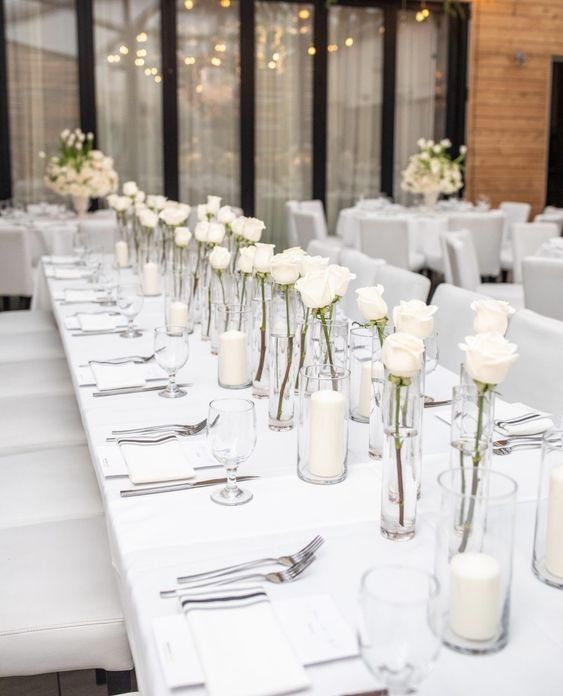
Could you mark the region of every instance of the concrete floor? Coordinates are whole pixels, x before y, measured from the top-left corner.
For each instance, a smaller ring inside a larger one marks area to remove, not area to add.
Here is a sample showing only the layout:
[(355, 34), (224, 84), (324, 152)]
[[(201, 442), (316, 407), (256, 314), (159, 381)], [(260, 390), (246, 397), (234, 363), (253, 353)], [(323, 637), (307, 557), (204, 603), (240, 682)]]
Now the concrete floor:
[(0, 678), (0, 695), (5, 696), (107, 696), (106, 685), (96, 686), (94, 670), (84, 671), (63, 672), (56, 674), (46, 674), (33, 676)]

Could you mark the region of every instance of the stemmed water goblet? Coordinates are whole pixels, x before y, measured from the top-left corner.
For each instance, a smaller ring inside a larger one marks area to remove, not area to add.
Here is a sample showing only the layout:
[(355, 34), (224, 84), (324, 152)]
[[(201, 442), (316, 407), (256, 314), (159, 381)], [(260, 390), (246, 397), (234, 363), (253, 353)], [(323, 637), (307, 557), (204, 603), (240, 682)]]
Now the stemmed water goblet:
[(224, 465), (227, 475), (227, 483), (225, 487), (211, 494), (211, 499), (216, 503), (229, 506), (241, 505), (250, 501), (253, 496), (252, 492), (239, 487), (236, 479), (238, 466), (249, 458), (254, 450), (256, 443), (256, 415), (253, 401), (239, 398), (224, 398), (211, 401), (209, 405), (207, 425), (207, 435), (209, 447), (212, 454), (217, 461)]
[(86, 233), (82, 231), (78, 230), (73, 234), (73, 252), (79, 259), (79, 265), (85, 265), (85, 257), (87, 253), (88, 249), (88, 237)]
[(134, 324), (134, 320), (141, 310), (143, 305), (144, 299), (141, 287), (138, 282), (120, 284), (117, 289), (117, 305), (120, 311), (128, 320), (128, 325), (125, 331), (119, 335), (123, 338), (135, 338), (143, 335)]
[(115, 295), (117, 287), (119, 283), (119, 269), (114, 266), (111, 257), (104, 255), (99, 273), (99, 283), (104, 292), (104, 299), (100, 301), (100, 304), (107, 305), (111, 305), (115, 304)]
[(164, 398), (179, 398), (184, 396), (188, 393), (176, 385), (176, 372), (186, 364), (189, 356), (189, 334), (185, 327), (168, 325), (156, 328), (154, 334), (154, 352), (155, 358), (159, 366), (168, 373), (169, 379), (167, 387), (162, 391), (158, 392), (158, 395)]

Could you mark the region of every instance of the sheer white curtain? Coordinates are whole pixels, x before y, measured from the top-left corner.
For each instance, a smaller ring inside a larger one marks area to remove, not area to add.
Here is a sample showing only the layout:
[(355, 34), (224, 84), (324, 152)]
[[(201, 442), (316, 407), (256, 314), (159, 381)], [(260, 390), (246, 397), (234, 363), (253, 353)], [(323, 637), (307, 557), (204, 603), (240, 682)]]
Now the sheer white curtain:
[(312, 113), (313, 5), (278, 2), (256, 2), (256, 215), (267, 223), (266, 238), (277, 245), (280, 252), (286, 244), (285, 201), (292, 199), (309, 199), (312, 191)]
[(394, 197), (397, 202), (407, 203), (412, 201), (412, 195), (401, 190), (401, 171), (405, 168), (409, 156), (417, 151), (417, 142), (420, 137), (438, 139), (444, 138), (445, 118), (444, 112), (446, 79), (445, 72), (445, 53), (447, 49), (446, 16), (433, 13), (423, 22), (416, 21), (415, 11), (400, 11), (399, 16), (397, 46), (394, 178)]
[(5, 26), (7, 45), (9, 115), (13, 194), (15, 200), (23, 203), (57, 197), (47, 190), (43, 182), (45, 161), (38, 156), (41, 150), (53, 154), (58, 145), (58, 137), (61, 129), (79, 127), (79, 109), (75, 12), (75, 0), (62, 0), (57, 3), (48, 4), (37, 0), (5, 0)]
[(239, 70), (239, 4), (234, 0), (220, 3), (215, 0), (198, 0), (192, 3), (178, 0), (177, 6), (178, 22), (178, 91), (180, 142), (180, 190), (182, 200), (194, 204), (205, 201), (208, 194), (221, 196), (225, 204), (239, 205), (240, 199), (239, 173), (240, 167)]
[(329, 74), (328, 93), (327, 212), (330, 229), (334, 227), (339, 210), (354, 203), (358, 197), (374, 197), (380, 193), (380, 172), (383, 42), (383, 11), (377, 8), (343, 7), (330, 7), (328, 70)]
[(121, 181), (135, 179), (141, 188), (150, 193), (160, 193), (163, 187), (162, 164), (162, 83), (160, 49), (160, 4), (158, 0), (94, 0), (94, 27), (97, 111), (97, 144), (107, 154), (113, 157)]

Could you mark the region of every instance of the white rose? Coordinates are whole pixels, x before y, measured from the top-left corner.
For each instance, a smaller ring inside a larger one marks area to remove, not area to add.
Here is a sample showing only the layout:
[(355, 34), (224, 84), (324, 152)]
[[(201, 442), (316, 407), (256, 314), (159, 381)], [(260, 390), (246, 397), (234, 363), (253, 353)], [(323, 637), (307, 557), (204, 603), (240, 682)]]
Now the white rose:
[(232, 223), (236, 219), (236, 215), (233, 211), (231, 207), (227, 205), (225, 205), (218, 210), (217, 217), (218, 222), (226, 225)]
[(460, 348), (465, 352), (465, 367), (468, 373), (474, 380), (485, 384), (494, 385), (500, 384), (506, 377), (510, 366), (517, 358), (517, 346), (507, 341), (501, 334), (490, 332), (467, 337), (464, 344), (460, 344)]
[(124, 212), (129, 209), (132, 204), (132, 202), (130, 198), (126, 196), (115, 196), (113, 208), (118, 212)]
[(314, 309), (320, 309), (331, 305), (336, 296), (333, 285), (328, 270), (324, 270), (314, 271), (301, 278), (296, 282), (295, 287), (300, 293), (302, 301), (307, 308)]
[(207, 212), (212, 214), (216, 216), (220, 208), (221, 201), (221, 197), (217, 196), (207, 196)]
[(231, 229), (236, 236), (242, 237), (243, 235), (244, 224), (245, 224), (247, 217), (241, 216), (232, 221), (231, 225)]
[(206, 204), (199, 204), (197, 207), (197, 216), (199, 221), (207, 221), (208, 219), (208, 214), (207, 216), (208, 211), (207, 206)]
[(114, 208), (115, 206), (115, 202), (118, 197), (118, 195), (114, 193), (112, 193), (106, 197), (106, 200), (110, 208)]
[(326, 269), (329, 263), (330, 258), (324, 258), (320, 256), (314, 256), (302, 255), (299, 259), (299, 267), (301, 276), (304, 276), (311, 272)]
[(158, 211), (162, 210), (165, 206), (167, 200), (165, 196), (159, 195), (148, 195), (146, 199), (147, 206), (153, 210)]
[(167, 225), (175, 227), (180, 225), (185, 222), (190, 211), (186, 212), (184, 208), (178, 207), (166, 207), (159, 213), (159, 218)]
[(135, 181), (128, 181), (124, 182), (122, 190), (125, 196), (134, 197), (137, 193), (139, 189)]
[(134, 208), (136, 216), (138, 217), (143, 210), (148, 210), (147, 206), (143, 203), (135, 203)]
[(308, 253), (299, 246), (295, 246), (287, 249), (283, 252), (300, 256), (306, 256), (307, 254)]
[(362, 288), (356, 290), (357, 298), (357, 304), (360, 311), (366, 321), (378, 321), (387, 317), (388, 308), (382, 296), (385, 288), (381, 285)]
[(254, 268), (254, 259), (256, 252), (256, 246), (247, 246), (249, 247), (244, 247), (239, 250), (239, 255), (237, 261), (237, 270), (243, 273), (252, 273)]
[(336, 294), (339, 297), (343, 297), (347, 292), (350, 281), (356, 278), (356, 275), (350, 272), (350, 270), (346, 267), (332, 264), (328, 266), (328, 272)]
[(209, 231), (209, 223), (205, 220), (200, 220), (196, 225), (194, 232), (195, 237), (198, 242), (207, 243), (208, 239)]
[(140, 212), (138, 217), (140, 225), (144, 228), (154, 229), (158, 223), (158, 215), (153, 211), (147, 208)]
[(434, 320), (433, 316), (438, 309), (438, 306), (428, 305), (419, 300), (412, 300), (410, 301), (401, 301), (399, 306), (395, 307), (393, 311), (393, 319), (396, 330), (400, 332), (407, 333), (422, 339), (428, 338), (432, 333), (434, 329)]
[(187, 247), (191, 239), (192, 235), (188, 227), (182, 226), (178, 226), (175, 231), (175, 242), (176, 246), (183, 248)]
[(492, 299), (488, 300), (475, 301), (471, 304), (471, 308), (475, 313), (473, 324), (473, 328), (476, 334), (494, 332), (504, 335), (507, 329), (509, 315), (513, 314), (515, 310), (508, 302)]
[(259, 242), (262, 232), (265, 228), (265, 223), (257, 218), (246, 218), (244, 223), (242, 235), (244, 238), (253, 243)]
[(275, 245), (271, 244), (259, 243), (255, 245), (256, 250), (254, 260), (254, 270), (259, 273), (269, 273), (270, 271), (272, 259), (274, 255), (274, 251)]
[(231, 258), (231, 253), (225, 247), (219, 246), (214, 247), (209, 256), (209, 262), (212, 268), (217, 271), (221, 271), (226, 269), (229, 266)]
[(293, 285), (299, 277), (299, 267), (295, 260), (289, 255), (281, 253), (273, 257), (271, 264), (271, 268), (270, 272), (275, 283), (282, 285)]
[(223, 242), (225, 235), (225, 228), (223, 224), (216, 222), (210, 222), (208, 232), (208, 243), (219, 244)]
[(407, 333), (397, 332), (386, 337), (384, 341), (381, 353), (381, 359), (386, 369), (394, 376), (404, 378), (408, 378), (412, 377), (420, 371), (423, 363), (424, 347), (424, 343), (420, 338)]

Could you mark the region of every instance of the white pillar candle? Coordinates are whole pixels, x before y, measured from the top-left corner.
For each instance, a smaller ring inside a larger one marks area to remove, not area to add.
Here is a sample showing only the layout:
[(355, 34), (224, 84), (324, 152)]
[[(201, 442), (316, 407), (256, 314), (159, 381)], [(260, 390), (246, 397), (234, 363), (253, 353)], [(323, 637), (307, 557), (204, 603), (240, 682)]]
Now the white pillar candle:
[(219, 334), (218, 363), (218, 372), (219, 382), (222, 386), (233, 387), (246, 386), (250, 383), (249, 363), (246, 333), (235, 330), (230, 330)]
[(188, 307), (187, 303), (180, 301), (173, 301), (169, 304), (167, 322), (169, 326), (187, 327), (188, 323)]
[(128, 266), (128, 247), (127, 242), (120, 240), (115, 243), (115, 255), (117, 266), (120, 268), (124, 268)]
[(563, 578), (563, 464), (558, 464), (551, 469), (549, 477), (549, 485), (548, 498), (545, 561), (545, 565), (546, 569), (555, 576)]
[(457, 553), (450, 561), (450, 602), (449, 623), (452, 631), (463, 638), (470, 640), (483, 641), (492, 639), (497, 632), (500, 618), (501, 580), (499, 563), (495, 558), (485, 553), (471, 552)]
[(367, 360), (361, 364), (361, 370), (359, 391), (357, 411), (358, 415), (369, 419), (372, 408), (373, 386), (373, 380), (383, 378), (383, 364), (379, 361), (374, 362)]
[(160, 270), (158, 264), (151, 262), (146, 262), (143, 267), (143, 277), (142, 281), (143, 293), (148, 296), (160, 294)]
[(315, 392), (310, 396), (309, 411), (309, 439), (308, 448), (310, 472), (316, 476), (329, 478), (338, 476), (343, 471), (346, 442), (345, 422), (347, 417), (346, 410), (346, 400), (342, 393), (328, 389)]

